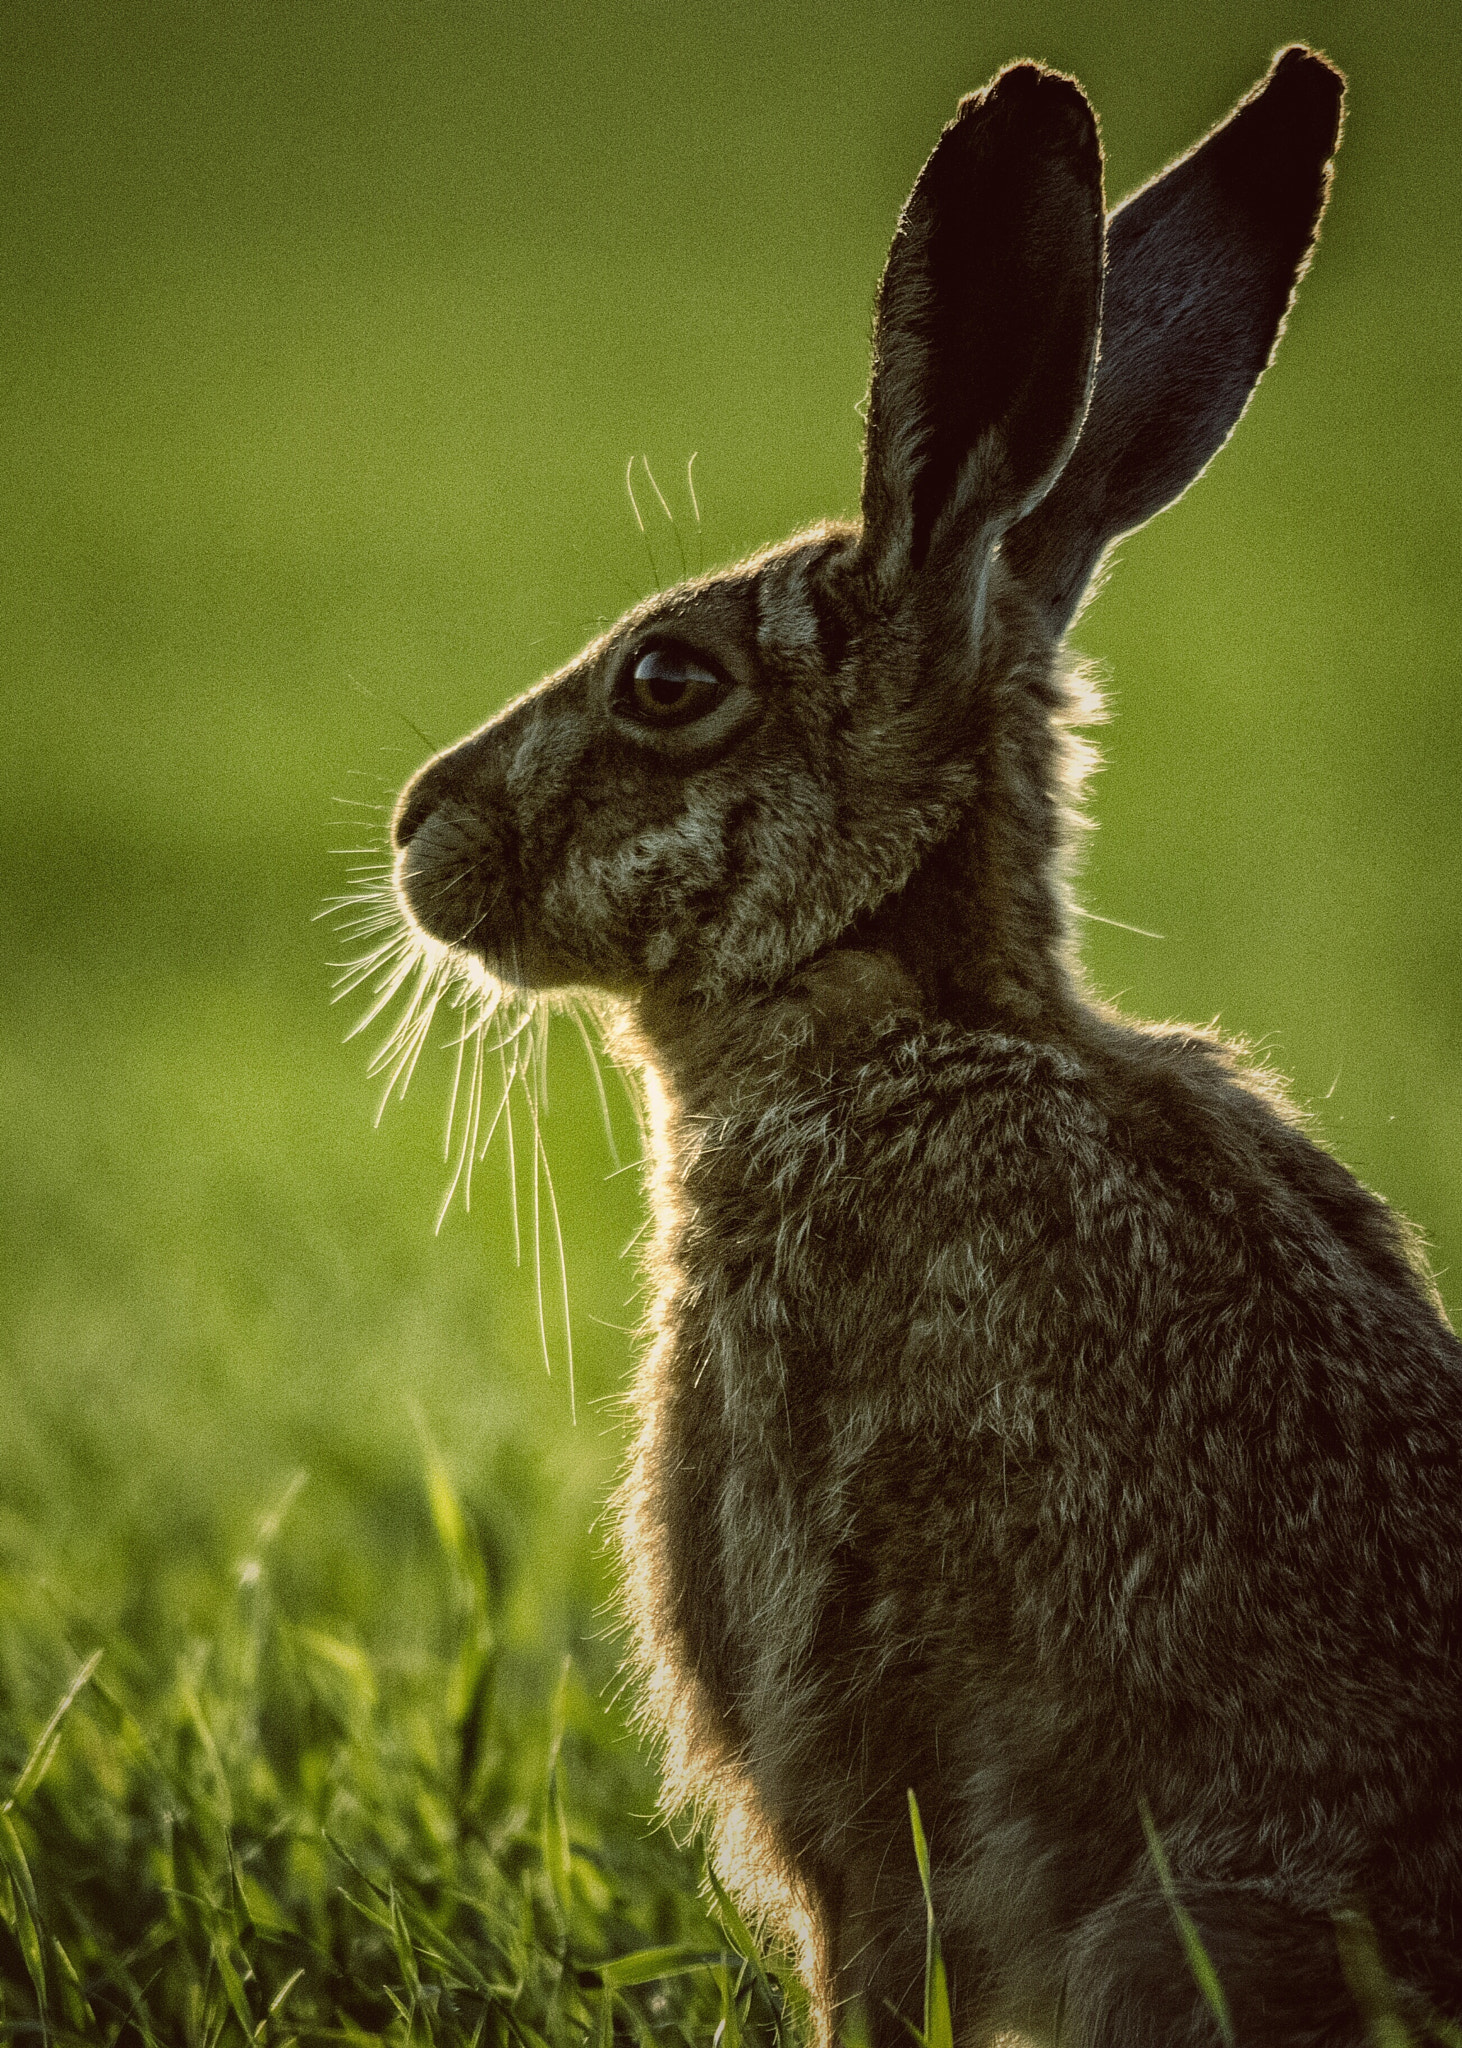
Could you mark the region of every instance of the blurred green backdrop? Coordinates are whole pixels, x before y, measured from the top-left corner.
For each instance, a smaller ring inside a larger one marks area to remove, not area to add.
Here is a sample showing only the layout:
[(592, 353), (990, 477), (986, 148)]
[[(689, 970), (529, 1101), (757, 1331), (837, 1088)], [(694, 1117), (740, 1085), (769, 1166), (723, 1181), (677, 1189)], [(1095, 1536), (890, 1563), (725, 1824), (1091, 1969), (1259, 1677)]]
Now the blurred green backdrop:
[[(482, 1516), (525, 1633), (591, 1630), (607, 1583), (595, 1522), (622, 1444), (641, 1194), (609, 1165), (582, 1051), (561, 1031), (547, 1133), (570, 1251), (581, 1419), (540, 1359), (531, 1271), (514, 1269), (501, 1164), (434, 1238), (449, 1055), (429, 1053), (406, 1104), (372, 1132), (375, 1090), (326, 995), (339, 942), (311, 918), (405, 776), (424, 751), (478, 722), (644, 591), (649, 573), (622, 484), (630, 453), (645, 452), (679, 511), (694, 449), (710, 560), (855, 506), (870, 297), (900, 201), (957, 96), (1019, 53), (1074, 70), (1102, 113), (1114, 199), (1219, 118), (1285, 39), (1310, 38), (1350, 72), (1351, 112), (1323, 246), (1277, 361), (1234, 442), (1188, 501), (1136, 539), (1075, 637), (1109, 677), (1115, 707), (1083, 896), (1093, 911), (1164, 935), (1088, 927), (1095, 978), (1136, 1013), (1210, 1020), (1262, 1041), (1343, 1157), (1425, 1227), (1453, 1307), (1462, 1302), (1462, 964), (1458, 955), (1458, 208), (1458, 10), (1281, 0), (1252, 4), (680, 5), (65, 4), (12, 0), (1, 10), (0, 664), (6, 693), (3, 1212), (0, 1546), (65, 1611), (133, 1628), (200, 1603), (297, 1468), (296, 1569), (321, 1599), (387, 1640), (409, 1640), (424, 1519), (417, 1413)], [(650, 528), (663, 575), (676, 561), (668, 527)]]

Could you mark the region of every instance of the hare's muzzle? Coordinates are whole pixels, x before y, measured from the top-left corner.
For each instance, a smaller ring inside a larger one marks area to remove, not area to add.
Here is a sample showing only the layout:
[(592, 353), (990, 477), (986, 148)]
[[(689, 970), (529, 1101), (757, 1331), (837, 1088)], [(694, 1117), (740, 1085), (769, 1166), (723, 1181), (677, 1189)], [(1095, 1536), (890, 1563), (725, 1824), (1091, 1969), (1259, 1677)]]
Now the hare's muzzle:
[(441, 790), (434, 786), (433, 764), (428, 764), (427, 769), (415, 776), (400, 795), (391, 829), (392, 843), (397, 852), (405, 852), (418, 831), (441, 802)]
[(462, 776), (461, 747), (427, 765), (403, 791), (391, 831), (397, 851), (396, 886), (399, 901), (415, 925), (431, 939), (475, 953), (490, 965), (502, 950), (511, 928), (510, 884), (515, 865), (514, 835), (501, 803), (493, 803), (480, 775)]

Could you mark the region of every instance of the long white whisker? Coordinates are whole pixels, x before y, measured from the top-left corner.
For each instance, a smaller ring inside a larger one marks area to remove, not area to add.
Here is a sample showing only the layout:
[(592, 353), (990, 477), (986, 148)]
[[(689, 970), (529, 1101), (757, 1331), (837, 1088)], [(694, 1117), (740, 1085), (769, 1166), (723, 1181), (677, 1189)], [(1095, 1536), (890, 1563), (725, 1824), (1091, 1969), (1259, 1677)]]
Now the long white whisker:
[(546, 1006), (535, 1005), (533, 1016), (534, 1026), (532, 1056), (535, 1073), (535, 1097), (539, 1114), (546, 1114), (548, 1106), (547, 1063), (547, 1047), (549, 1016)]
[(551, 1376), (552, 1368), (547, 1336), (542, 1281), (540, 1206), (540, 1166), (542, 1143), (535, 1089), (537, 1076), (536, 1063), (530, 1055), (530, 1061), (524, 1076), (524, 1090), (528, 1105), (532, 1129), (532, 1201), (534, 1290), (541, 1350), (546, 1372)]
[[(448, 1043), (454, 1057), (441, 1147), (449, 1174), (433, 1226), (439, 1232), (458, 1194), (470, 1212), (474, 1169), (485, 1157), (502, 1125), (512, 1211), (514, 1260), (521, 1266), (524, 1253), (514, 1095), (520, 1087), (530, 1122), (533, 1281), (540, 1347), (546, 1371), (553, 1372), (553, 1349), (544, 1286), (544, 1227), (552, 1230), (571, 1418), (577, 1422), (577, 1391), (567, 1258), (561, 1210), (542, 1128), (548, 1105), (549, 1007), (513, 984), (500, 982), (470, 959), (423, 936), (407, 918), (395, 893), (391, 862), (361, 859), (352, 869), (353, 886), (327, 903), (322, 912), (364, 950), (337, 966), (334, 999), (368, 991), (366, 1010), (346, 1034), (356, 1038), (396, 1004), (395, 1019), (368, 1066), (385, 1081), (375, 1115), (378, 1122), (389, 1099), (404, 1097), (445, 1006), (456, 1014)], [(573, 998), (567, 1003), (590, 1065), (607, 1144), (616, 1169), (620, 1162), (599, 1052), (588, 1013)], [(494, 1104), (485, 1100), (488, 1055), (496, 1056), (500, 1086)], [(627, 1098), (640, 1125), (641, 1109), (626, 1081)], [(646, 473), (663, 510), (664, 497), (646, 463)]]
[(422, 1026), (423, 1015), (428, 1026), (438, 998), (442, 964), (423, 955), (417, 961), (417, 982), (398, 1021), (369, 1065), (368, 1072), (373, 1075), (391, 1066), (396, 1069), (389, 1087), (394, 1085), (403, 1054), (408, 1052)]
[(596, 1089), (607, 1146), (615, 1169), (621, 1165), (607, 1101), (597, 1050), (592, 1041), (580, 1004), (572, 999), (567, 1006), (584, 1047)]
[(686, 578), (689, 572), (684, 548), (675, 518), (654, 476), (646, 456), (641, 454), (642, 465), (664, 515), (671, 528), (681, 567), (682, 579)]
[[(352, 993), (380, 970), (383, 960), (397, 953), (397, 948), (381, 946), (346, 969), (342, 969), (335, 983), (331, 1001), (338, 1002)], [(356, 1036), (361, 1026), (352, 1026), (346, 1039)]]
[(417, 964), (417, 957), (414, 948), (408, 946), (398, 964), (377, 985), (379, 992), (368, 1011), (346, 1035), (347, 1042), (357, 1036), (371, 1024), (397, 995)]
[(479, 1160), (484, 1159), (507, 1106), (511, 1087), (511, 1078), (508, 1074), (503, 1050), (499, 1045), (497, 1049), (503, 1076), (503, 1086), (496, 1109), (481, 1140), (478, 1156)]
[[(481, 1077), (481, 1039), (477, 1036), (469, 1078), (468, 1097), (463, 1117), (461, 1138), (457, 1147), (455, 1166), (437, 1215), (435, 1230), (439, 1232), (457, 1189), (468, 1166), (471, 1146), (476, 1126), (476, 1115), (480, 1105)], [(474, 1035), (465, 1027), (460, 1039), (464, 1057), (466, 1045)], [(456, 1086), (454, 1082), (453, 1113), (455, 1117)], [(470, 1195), (470, 1178), (467, 1189)]]
[(533, 1011), (529, 1009), (521, 1012), (517, 1021), (495, 1042), (499, 1049), (505, 1050), (516, 1045), (528, 1030), (533, 1020)]
[[(399, 930), (399, 918), (374, 909), (362, 908), (362, 914), (344, 920), (338, 927), (344, 936), (362, 941), (376, 935)], [(371, 900), (363, 897), (351, 902), (341, 902), (331, 906), (331, 914), (339, 918), (345, 910), (367, 905)], [(336, 963), (341, 973), (352, 972), (360, 966), (358, 959), (346, 962)]]
[(471, 1113), (471, 1092), (477, 1078), (477, 1071), (475, 1067), (469, 1080), (469, 1096), (467, 1108), (463, 1119), (462, 1136), (458, 1145), (455, 1165), (435, 1219), (434, 1232), (439, 1234), (463, 1173), (472, 1124)]
[(694, 465), (698, 457), (698, 450), (689, 457), (686, 470), (687, 487), (695, 522), (697, 545), (697, 576), (704, 572), (704, 538), (700, 507), (694, 480)]
[(514, 1056), (510, 1070), (502, 1045), (498, 1049), (503, 1071), (503, 1102), (506, 1112), (506, 1148), (511, 1197), (514, 1255), (515, 1264), (521, 1267), (522, 1259), (521, 1235), (518, 1204), (518, 1183), (515, 1136), (512, 1111), (511, 1092), (518, 1068), (517, 1048), (514, 1044)]
[(564, 1329), (571, 1423), (576, 1424), (576, 1396), (572, 1334), (564, 1241), (553, 1179), (541, 1133), (535, 1126), (554, 1234), (560, 1284), (560, 1303)]
[(467, 1040), (465, 1033), (460, 1033), (456, 1038), (454, 1068), (448, 1103), (444, 1138), (443, 1159), (450, 1159), (452, 1135), (456, 1112)]
[(378, 1125), (386, 1104), (394, 1092), (399, 1100), (403, 1099), (422, 1050), (428, 1038), (441, 992), (440, 986), (435, 986), (437, 974), (434, 968), (413, 1000), (413, 1006), (389, 1041), (386, 1049), (399, 1045), (396, 1059), (389, 1075), (375, 1121)]
[(480, 1018), (473, 1040), (473, 1060), (470, 1102), (470, 1126), (467, 1132), (465, 1154), (466, 1168), (463, 1195), (464, 1213), (470, 1213), (472, 1180), (477, 1153), (477, 1141), (480, 1124), (484, 1091), (484, 1073), (483, 1042), (485, 1022)]
[(1077, 915), (1089, 921), (1096, 922), (1137, 935), (1160, 941), (1164, 940), (1166, 935), (1094, 912), (1075, 902), (1071, 907)]
[(652, 584), (656, 591), (661, 588), (653, 551), (633, 487), (632, 472), (635, 458), (632, 454), (626, 468), (626, 486), (636, 523), (645, 546), (650, 565)]

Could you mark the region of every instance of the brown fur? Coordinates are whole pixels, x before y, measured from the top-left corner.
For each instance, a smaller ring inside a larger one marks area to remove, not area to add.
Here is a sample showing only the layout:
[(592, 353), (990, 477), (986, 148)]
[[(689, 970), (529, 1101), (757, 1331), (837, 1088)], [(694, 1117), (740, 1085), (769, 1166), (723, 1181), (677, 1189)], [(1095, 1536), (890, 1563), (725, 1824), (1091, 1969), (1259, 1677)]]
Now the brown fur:
[[(420, 928), (519, 986), (590, 985), (614, 1001), (622, 1051), (643, 1066), (653, 1113), (656, 1294), (621, 1531), (647, 1709), (666, 1746), (667, 1797), (711, 1806), (733, 1877), (800, 1929), (825, 2020), (857, 1996), (879, 2040), (898, 2041), (923, 1992), (923, 1911), (905, 1814), (912, 1786), (931, 1834), (937, 1909), (962, 2041), (1015, 2026), (1097, 2048), (1215, 2040), (1148, 1858), (1138, 1814), (1146, 1800), (1245, 2042), (1359, 2042), (1331, 1916), (1361, 1901), (1406, 2001), (1462, 2016), (1462, 1355), (1398, 1220), (1310, 1138), (1273, 1084), (1209, 1034), (1131, 1025), (1088, 999), (1074, 959), (1064, 875), (1084, 757), (1058, 635), (1107, 538), (1085, 432), (1120, 451), (1122, 503), (1141, 517), (1181, 489), (1228, 432), (1267, 356), (1323, 206), (1340, 89), (1321, 59), (1290, 51), (1229, 125), (1115, 218), (1104, 265), (1099, 153), (1089, 110), (1071, 82), (1022, 66), (961, 107), (909, 202), (881, 292), (862, 525), (821, 528), (734, 570), (648, 602), (558, 676), (421, 771), (398, 811), (399, 889)], [(717, 679), (712, 710), (682, 723), (642, 720), (629, 693), (647, 648)], [(1119, 431), (1136, 347), (1148, 439), (1166, 361), (1147, 329), (1171, 292), (1173, 445), (1135, 452)], [(1236, 176), (1256, 135), (1264, 177)]]

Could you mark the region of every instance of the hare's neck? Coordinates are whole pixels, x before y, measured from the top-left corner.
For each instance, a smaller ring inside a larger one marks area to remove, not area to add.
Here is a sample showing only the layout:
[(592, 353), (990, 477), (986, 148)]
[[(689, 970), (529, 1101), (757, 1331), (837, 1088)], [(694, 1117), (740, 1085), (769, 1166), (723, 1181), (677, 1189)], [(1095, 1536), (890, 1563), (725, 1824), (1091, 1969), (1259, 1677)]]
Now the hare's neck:
[(1039, 799), (1024, 811), (1008, 792), (991, 792), (980, 812), (928, 857), (898, 896), (879, 908), (857, 934), (861, 942), (891, 956), (919, 993), (925, 1014), (969, 1029), (990, 1028), (1043, 1040), (1064, 1037), (1075, 1028), (1083, 1005), (1070, 932), (1071, 908), (1060, 872), (1061, 840), (1055, 804)]
[(917, 987), (931, 1016), (968, 1028), (991, 1028), (1042, 1039), (1059, 1038), (1080, 1027), (1080, 979), (1072, 937), (1073, 910), (1066, 878), (1078, 826), (1082, 783), (1096, 756), (1073, 729), (1078, 717), (1096, 711), (1089, 686), (1051, 643), (1025, 596), (996, 563), (991, 583), (984, 652), (964, 702), (965, 752), (974, 790), (957, 827), (928, 852), (903, 886), (864, 917), (849, 936), (856, 944), (891, 952)]
[(943, 1022), (1051, 1042), (1079, 1037), (1085, 1008), (1054, 948), (982, 959), (983, 973), (950, 962), (948, 938), (969, 902), (961, 887), (962, 864), (951, 863), (947, 897), (938, 889), (928, 908), (930, 940), (909, 939), (907, 926), (889, 929), (886, 943), (844, 944), (813, 960), (785, 988), (715, 1005), (658, 991), (642, 995), (620, 1025), (618, 1052), (653, 1073), (657, 1093), (683, 1136), (689, 1125), (760, 1115), (790, 1095), (837, 1088), (839, 1070), (860, 1063), (889, 1027), (904, 1023), (912, 1033)]
[(915, 1026), (927, 1016), (918, 986), (890, 951), (842, 946), (809, 963), (786, 988), (714, 1005), (661, 990), (640, 997), (620, 1049), (651, 1070), (666, 1108), (682, 1130), (690, 1123), (708, 1125), (771, 1108), (781, 1098), (833, 1080), (837, 1069), (889, 1023), (902, 1017)]

